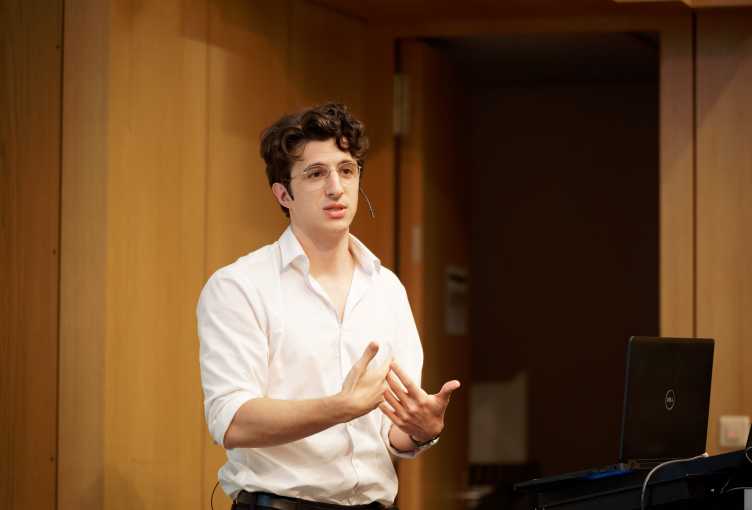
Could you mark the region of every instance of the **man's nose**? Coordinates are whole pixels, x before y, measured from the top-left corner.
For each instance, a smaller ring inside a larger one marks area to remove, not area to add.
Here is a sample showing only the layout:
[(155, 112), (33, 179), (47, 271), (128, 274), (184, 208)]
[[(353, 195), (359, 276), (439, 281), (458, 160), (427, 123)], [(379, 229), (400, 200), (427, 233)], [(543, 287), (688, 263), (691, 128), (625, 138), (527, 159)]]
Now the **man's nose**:
[(339, 173), (336, 171), (331, 171), (327, 179), (326, 184), (326, 192), (328, 196), (333, 196), (338, 197), (342, 195), (344, 191)]

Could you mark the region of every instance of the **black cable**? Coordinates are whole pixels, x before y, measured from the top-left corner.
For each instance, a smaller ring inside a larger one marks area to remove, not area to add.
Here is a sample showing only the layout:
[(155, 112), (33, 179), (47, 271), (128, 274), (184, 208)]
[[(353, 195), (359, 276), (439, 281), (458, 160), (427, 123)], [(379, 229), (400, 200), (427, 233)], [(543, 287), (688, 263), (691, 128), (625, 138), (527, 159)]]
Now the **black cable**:
[(748, 487), (744, 486), (746, 487), (735, 487), (730, 489), (723, 493), (726, 494), (727, 494), (734, 491), (741, 490), (752, 490), (752, 487)]
[(359, 188), (360, 193), (364, 196), (365, 200), (366, 200), (370, 215), (372, 219), (375, 219), (375, 213), (371, 203), (368, 197), (364, 191), (362, 187)]
[(213, 503), (213, 497), (217, 487), (218, 487), (219, 483), (219, 480), (218, 480), (215, 485), (212, 491), (210, 498), (210, 504), (211, 510), (214, 510)]
[[(739, 489), (743, 489), (745, 487), (737, 487), (730, 489), (726, 491), (726, 487), (730, 486), (732, 481), (736, 476), (736, 474), (732, 474), (729, 478), (723, 485), (719, 494), (726, 494), (726, 492), (731, 492), (733, 490)], [(752, 465), (752, 458), (749, 456), (752, 451), (752, 447), (748, 447), (744, 452), (744, 456)]]
[[(735, 476), (731, 476), (727, 482), (724, 485), (720, 492), (721, 495), (734, 491), (738, 490), (747, 489), (752, 489), (752, 487), (744, 487), (740, 486), (738, 487), (734, 487), (726, 491), (726, 489), (734, 477)], [(749, 456), (752, 451), (752, 447), (750, 447), (745, 449), (744, 454), (746, 459), (752, 464), (752, 457)]]

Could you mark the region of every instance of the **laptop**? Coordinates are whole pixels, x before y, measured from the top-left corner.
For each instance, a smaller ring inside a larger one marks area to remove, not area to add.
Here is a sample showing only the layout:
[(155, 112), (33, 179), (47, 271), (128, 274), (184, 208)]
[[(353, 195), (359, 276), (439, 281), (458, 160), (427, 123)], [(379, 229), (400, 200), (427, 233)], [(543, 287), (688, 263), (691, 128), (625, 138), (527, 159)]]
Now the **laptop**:
[(619, 461), (623, 466), (632, 469), (649, 469), (666, 460), (691, 457), (705, 453), (714, 347), (714, 339), (631, 337), (628, 344), (624, 402), (620, 440)]
[(575, 479), (595, 479), (623, 474), (638, 470), (650, 469), (667, 460), (692, 457), (705, 453), (714, 347), (714, 340), (699, 338), (664, 338), (635, 336), (630, 338), (627, 347), (625, 387), (618, 462), (612, 465), (543, 478), (517, 484), (516, 488), (525, 489), (533, 486)]

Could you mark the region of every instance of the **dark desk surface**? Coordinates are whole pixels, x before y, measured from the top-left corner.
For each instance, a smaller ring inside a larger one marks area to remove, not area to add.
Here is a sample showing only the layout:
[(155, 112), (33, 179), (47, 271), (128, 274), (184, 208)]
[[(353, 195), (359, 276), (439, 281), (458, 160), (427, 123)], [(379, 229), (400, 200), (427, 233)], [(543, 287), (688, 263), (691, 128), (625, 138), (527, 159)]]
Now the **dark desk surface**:
[[(704, 509), (723, 508), (743, 508), (743, 490), (727, 492), (734, 487), (752, 486), (752, 466), (742, 450), (687, 462), (667, 465), (654, 473), (648, 485), (648, 508), (700, 508)], [(633, 471), (613, 476), (588, 477), (584, 471), (573, 477), (562, 476), (536, 479), (516, 485), (514, 489), (528, 494), (531, 509), (580, 510), (600, 509), (617, 510), (628, 510), (639, 509), (642, 486), (647, 471)]]

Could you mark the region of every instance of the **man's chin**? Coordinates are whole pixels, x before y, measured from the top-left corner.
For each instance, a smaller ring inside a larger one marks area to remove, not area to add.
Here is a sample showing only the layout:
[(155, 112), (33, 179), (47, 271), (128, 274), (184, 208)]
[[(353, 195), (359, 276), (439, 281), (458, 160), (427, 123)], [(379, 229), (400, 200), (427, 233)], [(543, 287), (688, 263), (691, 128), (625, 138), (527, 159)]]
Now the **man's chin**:
[(344, 219), (338, 220), (330, 221), (324, 224), (323, 228), (326, 232), (335, 233), (340, 233), (345, 234), (349, 232), (349, 229), (352, 222), (351, 219)]

